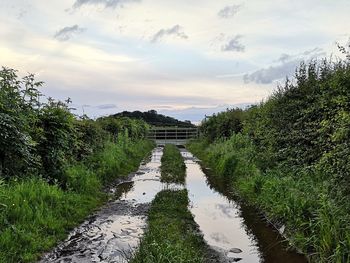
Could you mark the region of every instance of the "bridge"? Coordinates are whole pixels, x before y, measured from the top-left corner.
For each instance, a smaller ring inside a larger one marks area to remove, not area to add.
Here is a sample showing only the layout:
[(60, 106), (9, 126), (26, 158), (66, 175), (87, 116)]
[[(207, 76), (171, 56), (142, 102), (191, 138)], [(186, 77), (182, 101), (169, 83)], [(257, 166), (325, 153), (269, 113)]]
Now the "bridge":
[(150, 130), (148, 134), (147, 138), (155, 141), (157, 145), (173, 144), (178, 145), (185, 145), (189, 140), (193, 139), (198, 138), (199, 132), (198, 128), (194, 128), (172, 127), (159, 127), (153, 126)]

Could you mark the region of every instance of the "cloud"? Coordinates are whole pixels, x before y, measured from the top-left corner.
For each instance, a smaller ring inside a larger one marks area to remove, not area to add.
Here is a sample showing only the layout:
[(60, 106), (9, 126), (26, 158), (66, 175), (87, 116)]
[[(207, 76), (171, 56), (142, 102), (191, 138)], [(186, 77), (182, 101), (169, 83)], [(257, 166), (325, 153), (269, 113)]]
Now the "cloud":
[(239, 10), (240, 10), (241, 6), (242, 5), (230, 5), (232, 6), (227, 6), (222, 9), (218, 12), (218, 16), (222, 18), (231, 18), (235, 15), (236, 15)]
[(114, 104), (101, 104), (103, 105), (98, 105), (97, 108), (100, 109), (114, 109), (118, 107)]
[(113, 8), (120, 7), (124, 7), (124, 4), (141, 2), (141, 0), (76, 0), (74, 4), (73, 5), (73, 9), (77, 9), (85, 5), (102, 5), (106, 8)]
[(222, 45), (221, 50), (223, 51), (227, 51), (244, 52), (245, 50), (245, 46), (240, 43), (239, 39), (243, 37), (240, 35), (236, 35), (236, 36), (230, 39), (226, 44)]
[(273, 62), (277, 62), (277, 65), (274, 65), (267, 68), (260, 69), (254, 72), (246, 74), (243, 77), (244, 82), (247, 83), (254, 82), (258, 84), (269, 84), (274, 81), (282, 79), (288, 76), (293, 74), (302, 61), (306, 61), (307, 62), (314, 59), (318, 57), (324, 56), (327, 54), (320, 48), (314, 48), (295, 55), (283, 54), (276, 60)]
[(54, 38), (60, 41), (66, 41), (70, 39), (75, 35), (82, 33), (85, 29), (78, 26), (79, 25), (75, 25), (73, 26), (68, 26), (61, 29), (54, 35)]
[(155, 43), (156, 42), (160, 41), (163, 37), (172, 35), (183, 39), (188, 39), (188, 36), (183, 32), (183, 28), (179, 25), (176, 25), (172, 27), (167, 29), (162, 29), (160, 30), (155, 34), (151, 37), (151, 42)]

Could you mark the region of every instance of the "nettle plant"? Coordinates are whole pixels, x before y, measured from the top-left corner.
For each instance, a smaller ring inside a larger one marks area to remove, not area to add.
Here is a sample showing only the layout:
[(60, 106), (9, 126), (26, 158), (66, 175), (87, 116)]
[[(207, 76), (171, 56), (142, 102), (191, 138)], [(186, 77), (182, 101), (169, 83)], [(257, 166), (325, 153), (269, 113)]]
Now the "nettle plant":
[(41, 175), (52, 181), (61, 180), (64, 168), (68, 160), (72, 158), (73, 150), (76, 143), (75, 139), (76, 135), (74, 125), (74, 115), (70, 113), (68, 106), (69, 101), (64, 102), (56, 101), (50, 98), (44, 99), (39, 89), (44, 82), (35, 81), (34, 75), (30, 74), (22, 78), (19, 77), (16, 70), (3, 67), (0, 71), (0, 176), (4, 178), (22, 177), (29, 175)]
[(37, 90), (42, 84), (42, 82), (36, 82), (31, 74), (21, 79), (19, 79), (15, 70), (2, 67), (0, 71), (0, 176), (6, 177), (18, 175), (34, 168), (38, 164), (38, 159), (35, 153), (35, 149), (36, 143), (34, 139), (36, 131), (36, 124), (38, 119), (40, 107), (40, 101), (41, 93)]

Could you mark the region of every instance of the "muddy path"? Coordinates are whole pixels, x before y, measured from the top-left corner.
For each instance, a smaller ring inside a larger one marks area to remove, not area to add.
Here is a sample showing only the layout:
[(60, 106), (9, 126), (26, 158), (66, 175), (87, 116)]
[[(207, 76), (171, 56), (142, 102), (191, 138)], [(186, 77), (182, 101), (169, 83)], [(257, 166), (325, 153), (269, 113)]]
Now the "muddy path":
[[(44, 256), (40, 263), (48, 262), (63, 263), (118, 262), (128, 262), (137, 248), (147, 226), (147, 213), (151, 202), (157, 193), (165, 189), (184, 189), (181, 185), (164, 184), (160, 182), (160, 171), (161, 159), (163, 151), (162, 147), (157, 147), (152, 152), (151, 158), (142, 163), (137, 172), (129, 175), (128, 179), (113, 186), (109, 190), (112, 194), (110, 201), (98, 211), (92, 215), (83, 223), (72, 231), (66, 240), (61, 243), (52, 251)], [(210, 262), (245, 262), (249, 263), (262, 262), (272, 263), (277, 262), (292, 263), (302, 263), (306, 262), (305, 258), (293, 252), (286, 251), (281, 236), (264, 222), (258, 213), (242, 203), (237, 202), (232, 198), (227, 198), (230, 194), (225, 188), (208, 180), (205, 169), (202, 169), (198, 159), (185, 149), (181, 149), (181, 153), (184, 158), (187, 169), (186, 187), (189, 193), (190, 209), (208, 247)]]
[(118, 262), (127, 262), (137, 247), (146, 226), (147, 212), (149, 208), (149, 204), (153, 199), (157, 193), (165, 188), (171, 187), (176, 188), (177, 186), (168, 185), (166, 186), (160, 183), (160, 162), (162, 154), (162, 148), (158, 147), (152, 151), (152, 157), (144, 163), (141, 164), (137, 172), (129, 176), (129, 181), (122, 182), (109, 190), (114, 195), (109, 202), (77, 228), (72, 231), (67, 239), (56, 247), (53, 251), (44, 256), (40, 263), (48, 262), (63, 263)]

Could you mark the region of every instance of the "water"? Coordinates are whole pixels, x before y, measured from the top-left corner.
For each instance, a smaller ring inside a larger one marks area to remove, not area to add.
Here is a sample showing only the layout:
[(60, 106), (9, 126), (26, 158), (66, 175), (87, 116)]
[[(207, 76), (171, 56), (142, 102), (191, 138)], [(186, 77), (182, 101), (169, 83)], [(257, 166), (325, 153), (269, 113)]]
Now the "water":
[(189, 192), (189, 196), (191, 203), (190, 209), (204, 236), (205, 241), (216, 250), (223, 254), (228, 262), (239, 262), (254, 263), (258, 262), (277, 263), (302, 263), (307, 262), (304, 257), (294, 252), (288, 252), (282, 244), (283, 240), (278, 233), (268, 226), (252, 208), (243, 205), (243, 206), (234, 201), (229, 199), (215, 189), (208, 181), (204, 172), (199, 164), (192, 154), (183, 148), (181, 151), (186, 163), (187, 173), (186, 185)]
[[(147, 213), (150, 203), (158, 192), (165, 189), (184, 189), (182, 185), (160, 183), (160, 162), (164, 148), (158, 147), (153, 150), (150, 160), (142, 164), (131, 180), (123, 183), (110, 191), (114, 193), (114, 198), (82, 224), (71, 232), (68, 238), (52, 251), (44, 256), (41, 262), (70, 263), (112, 262), (127, 262), (135, 252), (146, 227), (147, 221)], [(306, 262), (305, 258), (293, 252), (286, 252), (282, 243), (283, 239), (264, 222), (255, 211), (243, 203), (239, 204), (225, 197), (229, 195), (224, 186), (208, 180), (196, 159), (187, 150), (181, 149), (187, 168), (187, 178), (186, 186), (189, 191), (189, 196), (191, 203), (190, 209), (203, 234), (205, 241), (223, 256), (223, 262), (245, 262), (249, 263), (264, 262), (302, 263)]]
[(164, 189), (180, 189), (184, 187), (176, 185), (165, 185), (160, 182), (160, 162), (163, 150), (162, 148), (158, 147), (153, 150), (151, 158), (148, 162), (141, 165), (133, 177), (131, 181), (120, 184), (115, 189), (111, 189), (115, 196), (114, 200), (109, 202), (96, 213), (78, 227), (72, 231), (67, 239), (50, 253), (44, 256), (41, 262), (70, 263), (115, 262), (126, 262), (132, 255), (135, 251), (143, 234), (146, 227), (147, 213), (150, 203), (158, 192)]

